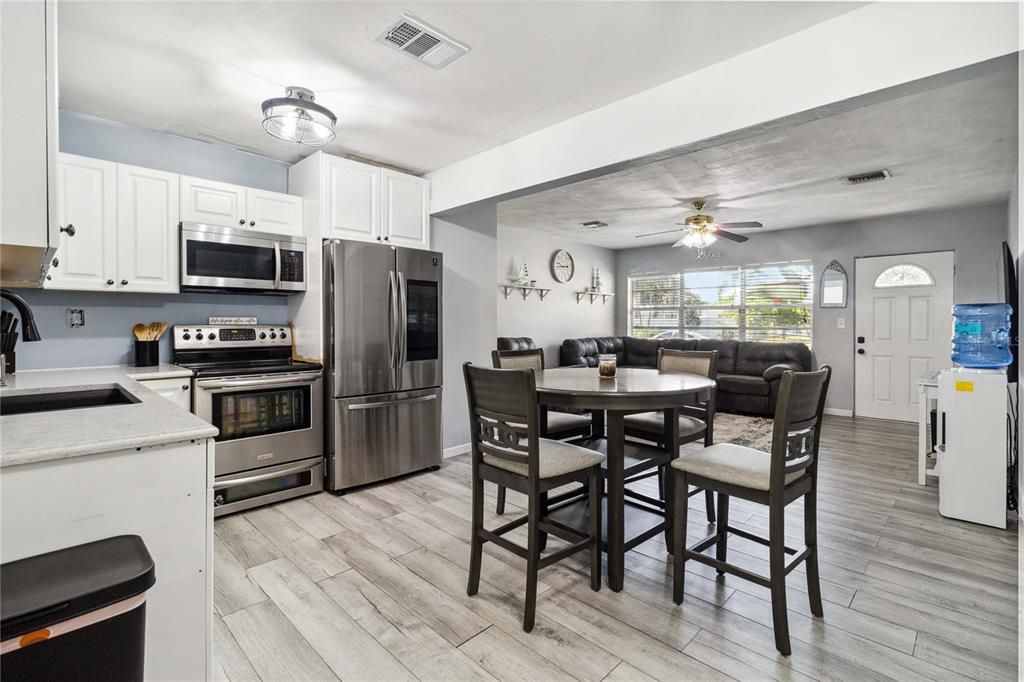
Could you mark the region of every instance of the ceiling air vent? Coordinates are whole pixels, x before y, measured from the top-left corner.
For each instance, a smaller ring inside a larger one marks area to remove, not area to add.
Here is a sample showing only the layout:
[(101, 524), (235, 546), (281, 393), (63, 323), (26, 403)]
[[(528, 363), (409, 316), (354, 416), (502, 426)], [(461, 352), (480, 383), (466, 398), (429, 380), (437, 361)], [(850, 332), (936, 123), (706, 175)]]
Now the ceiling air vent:
[(849, 185), (859, 185), (884, 180), (891, 177), (891, 172), (885, 168), (880, 170), (847, 176), (841, 179), (843, 183)]
[(404, 14), (393, 22), (378, 36), (377, 41), (393, 49), (398, 50), (435, 69), (442, 68), (467, 52), (469, 48), (450, 38), (441, 32), (408, 15)]

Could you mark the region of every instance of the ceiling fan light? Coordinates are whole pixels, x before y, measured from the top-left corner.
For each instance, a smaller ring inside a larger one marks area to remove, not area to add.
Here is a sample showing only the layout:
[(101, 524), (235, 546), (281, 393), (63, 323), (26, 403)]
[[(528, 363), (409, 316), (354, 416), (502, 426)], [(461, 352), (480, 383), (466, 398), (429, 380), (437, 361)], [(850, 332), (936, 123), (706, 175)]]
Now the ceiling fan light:
[(279, 139), (312, 147), (322, 147), (335, 139), (336, 116), (328, 109), (316, 103), (313, 92), (307, 89), (292, 86), (286, 89), (286, 97), (268, 99), (262, 103), (263, 121), (263, 128), (269, 134)]
[(706, 248), (715, 242), (717, 238), (713, 233), (703, 231), (692, 230), (681, 239), (681, 244), (690, 248)]

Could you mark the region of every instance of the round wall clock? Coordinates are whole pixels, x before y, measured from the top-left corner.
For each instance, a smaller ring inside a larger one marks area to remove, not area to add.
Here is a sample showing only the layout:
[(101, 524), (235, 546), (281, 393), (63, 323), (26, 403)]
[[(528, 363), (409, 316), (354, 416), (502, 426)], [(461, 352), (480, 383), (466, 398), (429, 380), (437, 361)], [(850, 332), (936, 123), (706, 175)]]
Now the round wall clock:
[(551, 261), (551, 266), (552, 274), (555, 280), (560, 283), (565, 283), (571, 280), (574, 275), (575, 269), (574, 261), (571, 255), (565, 250), (559, 250), (553, 253)]

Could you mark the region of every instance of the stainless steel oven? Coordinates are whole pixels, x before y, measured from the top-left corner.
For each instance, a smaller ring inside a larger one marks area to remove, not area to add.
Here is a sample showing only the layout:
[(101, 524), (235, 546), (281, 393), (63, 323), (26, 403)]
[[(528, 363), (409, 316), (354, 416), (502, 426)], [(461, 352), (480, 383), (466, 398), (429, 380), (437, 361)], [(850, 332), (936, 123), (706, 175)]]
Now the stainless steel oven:
[(254, 290), (263, 292), (284, 294), (305, 291), (307, 267), (306, 239), (242, 229), (183, 222), (180, 229), (180, 283), (183, 290)]
[(199, 377), (195, 381), (195, 413), (219, 429), (215, 448), (215, 517), (224, 514), (323, 489), (323, 395), (321, 370), (310, 371), (280, 372), (263, 375), (246, 374), (234, 376)]

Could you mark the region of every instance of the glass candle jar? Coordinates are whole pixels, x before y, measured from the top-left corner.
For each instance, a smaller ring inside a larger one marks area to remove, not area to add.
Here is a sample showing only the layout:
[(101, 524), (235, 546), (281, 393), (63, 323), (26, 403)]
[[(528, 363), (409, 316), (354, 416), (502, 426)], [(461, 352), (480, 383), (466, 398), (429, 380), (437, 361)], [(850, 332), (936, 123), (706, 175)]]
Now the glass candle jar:
[(616, 374), (616, 354), (598, 354), (598, 369), (600, 378), (614, 378)]

